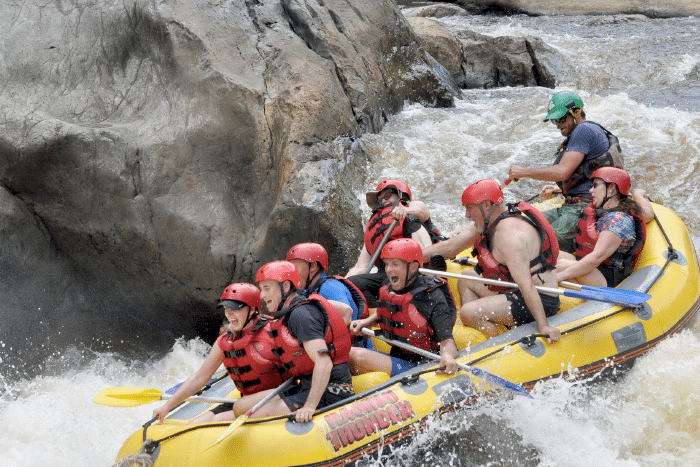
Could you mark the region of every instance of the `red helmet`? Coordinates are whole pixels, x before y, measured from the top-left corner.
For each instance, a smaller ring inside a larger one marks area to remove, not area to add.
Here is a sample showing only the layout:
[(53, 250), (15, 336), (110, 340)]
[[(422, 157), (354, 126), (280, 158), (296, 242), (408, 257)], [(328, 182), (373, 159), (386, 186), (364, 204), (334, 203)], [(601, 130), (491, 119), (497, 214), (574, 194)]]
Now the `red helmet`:
[(328, 269), (328, 255), (324, 247), (317, 243), (302, 243), (294, 246), (290, 249), (285, 260), (300, 259), (310, 263), (319, 262), (324, 271)]
[(418, 242), (410, 238), (399, 238), (401, 239), (396, 239), (389, 242), (385, 245), (381, 253), (381, 259), (396, 258), (402, 259), (410, 263), (416, 261), (422, 264), (423, 258), (422, 248)]
[(221, 296), (221, 301), (216, 307), (226, 307), (234, 309), (240, 309), (244, 304), (259, 310), (261, 306), (260, 290), (254, 285), (246, 283), (233, 283), (225, 288)]
[(628, 195), (631, 185), (631, 180), (629, 175), (622, 169), (614, 167), (602, 167), (595, 170), (591, 175), (591, 179), (595, 178), (599, 178), (603, 180), (607, 183), (616, 183), (619, 193), (623, 195)]
[(402, 181), (395, 179), (388, 179), (379, 183), (375, 191), (366, 192), (366, 200), (370, 208), (374, 209), (379, 206), (377, 195), (383, 190), (387, 188), (395, 188), (398, 192), (399, 198), (408, 201), (412, 199), (412, 195), (409, 187)]
[(289, 280), (297, 288), (301, 287), (300, 278), (298, 271), (294, 265), (288, 261), (273, 261), (262, 266), (257, 272), (255, 281), (258, 283), (263, 280), (274, 280), (280, 283)]
[(504, 200), (503, 193), (498, 183), (491, 179), (484, 179), (476, 182), (466, 188), (463, 193), (461, 198), (463, 207), (469, 204), (479, 204), (485, 200), (489, 200), (496, 204), (501, 204)]

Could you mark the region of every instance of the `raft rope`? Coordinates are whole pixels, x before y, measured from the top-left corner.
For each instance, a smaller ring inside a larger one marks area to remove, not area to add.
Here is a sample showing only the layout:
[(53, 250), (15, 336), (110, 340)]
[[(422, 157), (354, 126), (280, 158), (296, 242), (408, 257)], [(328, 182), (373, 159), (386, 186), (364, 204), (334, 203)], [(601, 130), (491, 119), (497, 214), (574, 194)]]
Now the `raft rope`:
[(116, 463), (111, 467), (152, 467), (154, 461), (152, 454), (157, 448), (159, 444), (152, 439), (147, 439), (140, 448), (138, 453), (133, 455), (124, 457), (121, 461)]

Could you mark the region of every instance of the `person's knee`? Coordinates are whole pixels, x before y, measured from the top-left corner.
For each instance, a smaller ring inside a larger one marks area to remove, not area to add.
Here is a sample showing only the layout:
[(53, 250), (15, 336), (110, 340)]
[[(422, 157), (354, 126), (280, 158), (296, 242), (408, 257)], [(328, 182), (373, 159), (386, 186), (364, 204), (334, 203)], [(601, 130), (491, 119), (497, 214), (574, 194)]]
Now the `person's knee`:
[(474, 325), (479, 324), (477, 323), (482, 320), (479, 312), (480, 308), (478, 306), (474, 306), (474, 302), (470, 302), (463, 305), (460, 310), (460, 316), (462, 323), (468, 326), (475, 327)]

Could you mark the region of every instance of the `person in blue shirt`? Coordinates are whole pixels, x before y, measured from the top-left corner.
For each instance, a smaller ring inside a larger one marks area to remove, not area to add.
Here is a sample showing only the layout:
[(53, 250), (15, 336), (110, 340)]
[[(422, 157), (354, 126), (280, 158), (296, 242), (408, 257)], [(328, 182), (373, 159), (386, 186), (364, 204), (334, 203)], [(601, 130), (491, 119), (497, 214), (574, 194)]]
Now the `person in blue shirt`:
[(556, 192), (564, 194), (565, 202), (561, 207), (544, 212), (545, 216), (554, 230), (561, 250), (572, 254), (575, 248), (574, 240), (580, 215), (583, 210), (591, 201), (591, 175), (598, 167), (609, 166), (623, 168), (623, 158), (617, 138), (599, 124), (586, 120), (583, 101), (577, 94), (569, 91), (562, 91), (554, 94), (550, 101), (547, 114), (544, 121), (551, 121), (565, 138), (557, 151), (553, 165), (545, 168), (528, 168), (512, 165), (509, 171), (509, 179), (528, 178), (545, 181), (555, 181), (558, 185), (545, 185), (541, 191), (540, 196), (547, 198)]
[(353, 320), (359, 319), (366, 312), (366, 303), (361, 293), (355, 288), (353, 284), (343, 278), (329, 277), (325, 272), (328, 268), (328, 255), (324, 247), (317, 243), (303, 243), (293, 246), (288, 252), (286, 260), (292, 263), (299, 272), (301, 283), (301, 290), (303, 295), (307, 296), (315, 292), (332, 303), (339, 312), (348, 325)]

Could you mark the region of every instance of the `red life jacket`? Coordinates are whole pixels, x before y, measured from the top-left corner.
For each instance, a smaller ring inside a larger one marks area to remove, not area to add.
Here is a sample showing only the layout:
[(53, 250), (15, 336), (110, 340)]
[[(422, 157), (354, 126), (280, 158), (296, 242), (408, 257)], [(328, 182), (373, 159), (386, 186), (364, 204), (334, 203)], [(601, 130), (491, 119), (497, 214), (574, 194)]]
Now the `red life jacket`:
[(319, 279), (309, 291), (309, 295), (313, 293), (317, 293), (325, 282), (329, 279), (334, 279), (340, 281), (349, 291), (358, 310), (358, 319), (369, 317), (369, 310), (366, 299), (362, 293), (356, 285), (344, 277), (337, 275), (332, 276), (327, 276)]
[(275, 364), (276, 358), (273, 352), (274, 342), (267, 332), (269, 318), (259, 317), (253, 326), (243, 330), (238, 338), (231, 332), (224, 333), (217, 340), (217, 344), (223, 352), (223, 364), (242, 395), (248, 395), (264, 390), (278, 387), (283, 381), (282, 377)]
[[(582, 211), (579, 221), (575, 239), (576, 248), (575, 252), (577, 257), (582, 258), (592, 252), (600, 234), (596, 228), (598, 220), (604, 213), (618, 211), (617, 209), (595, 209), (592, 202)], [(603, 262), (606, 266), (617, 268), (625, 277), (631, 273), (636, 263), (645, 243), (646, 237), (646, 226), (644, 221), (639, 214), (635, 213), (633, 216), (635, 224), (635, 241), (628, 251), (624, 253), (617, 251), (614, 253)]]
[(327, 300), (316, 293), (312, 293), (308, 298), (301, 296), (295, 297), (289, 306), (275, 315), (277, 319), (271, 323), (269, 333), (275, 343), (274, 354), (281, 360), (280, 370), (286, 380), (290, 376), (307, 376), (313, 373), (314, 363), (299, 342), (289, 331), (286, 325), (287, 317), (295, 307), (306, 304), (311, 304), (323, 312), (328, 324), (325, 339), (330, 355), (334, 365), (348, 362), (351, 345), (351, 338), (347, 327), (342, 317), (338, 312)]
[[(540, 235), (541, 241), (540, 254), (529, 263), (531, 268), (541, 263), (542, 267), (532, 272), (532, 276), (555, 268), (559, 252), (559, 245), (552, 227), (541, 212), (524, 201), (514, 204), (507, 204), (508, 210), (497, 217), (491, 225), (475, 240), (473, 255), (478, 257), (478, 264), (474, 270), (485, 278), (512, 282), (512, 277), (507, 267), (496, 260), (490, 250), (486, 233), (497, 225), (504, 218), (523, 215), (534, 224)], [(491, 291), (506, 291), (512, 288), (493, 285), (487, 285)]]
[[(387, 229), (394, 219), (390, 216), (395, 204), (390, 204), (381, 206), (374, 210), (372, 215), (369, 220), (365, 230), (364, 239), (365, 247), (370, 256), (373, 256), (382, 240)], [(405, 219), (401, 219), (398, 223), (390, 235), (390, 239), (397, 239), (403, 237), (403, 226)], [(376, 264), (378, 267), (382, 260), (378, 259)]]
[(380, 289), (379, 297), (380, 301), (376, 311), (380, 330), (379, 334), (388, 338), (409, 344), (416, 347), (433, 352), (439, 351), (439, 344), (436, 340), (434, 330), (420, 313), (413, 302), (414, 297), (421, 292), (429, 293), (436, 288), (441, 288), (446, 298), (448, 306), (454, 314), (456, 323), (456, 307), (451, 293), (445, 281), (437, 277), (433, 277), (428, 281), (424, 282), (402, 294), (398, 294), (390, 290), (387, 284)]

